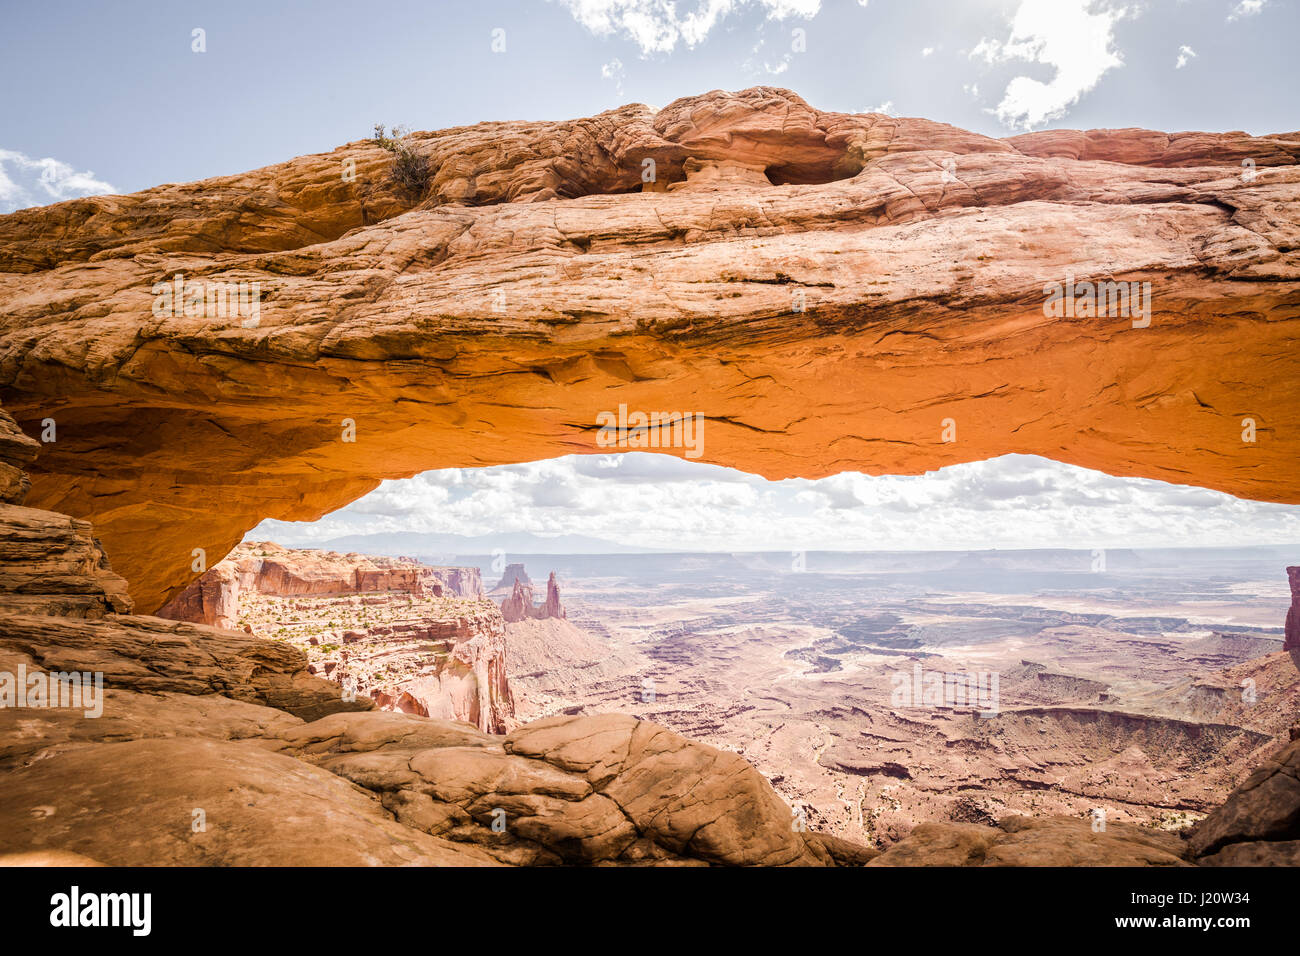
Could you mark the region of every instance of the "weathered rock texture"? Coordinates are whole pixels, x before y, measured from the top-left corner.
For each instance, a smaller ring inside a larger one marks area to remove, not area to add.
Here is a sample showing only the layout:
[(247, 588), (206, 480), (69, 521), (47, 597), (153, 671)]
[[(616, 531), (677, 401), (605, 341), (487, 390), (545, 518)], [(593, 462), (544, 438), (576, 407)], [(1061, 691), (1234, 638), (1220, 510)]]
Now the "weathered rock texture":
[[(398, 196), (385, 182), (389, 153), (366, 140), (237, 176), (63, 203), (0, 217), (0, 397), (29, 436), (53, 417), (58, 436), (33, 468), (32, 504), (91, 520), (142, 611), (156, 610), (189, 584), (194, 547), (218, 559), (262, 518), (311, 520), (368, 492), (381, 480), (439, 467), (478, 466), (599, 450), (597, 415), (619, 408), (703, 414), (701, 459), (776, 478), (855, 471), (909, 473), (1014, 452), (1038, 454), (1116, 474), (1141, 475), (1272, 501), (1299, 502), (1300, 379), (1293, 373), (1300, 340), (1300, 136), (1065, 130), (997, 140), (924, 120), (816, 111), (790, 91), (761, 88), (681, 99), (656, 112), (638, 104), (575, 122), (491, 123), (414, 136), (434, 170), (424, 197)], [(1151, 282), (1151, 324), (1137, 329), (1128, 316), (1048, 318), (1044, 287), (1070, 278)], [(154, 286), (179, 276), (210, 291), (225, 283), (260, 282), (258, 318), (156, 314)], [(356, 162), (357, 180), (343, 179), (344, 160)]]
[(503, 732), (513, 725), (514, 703), (508, 680), (505, 625), (495, 603), (482, 598), (479, 569), (430, 567), (408, 559), (296, 549), (263, 542), (241, 545), (160, 611), (159, 616), (231, 628), (289, 643), (308, 655), (308, 669), (374, 701), (383, 709), (468, 722), (487, 732)]
[(960, 823), (926, 823), (918, 825), (908, 837), (868, 862), (867, 866), (1189, 866), (1187, 846), (1179, 835), (1125, 823), (1109, 823), (1104, 830), (1094, 830), (1091, 821), (1057, 816), (1047, 817), (1012, 816), (999, 821), (997, 827)]

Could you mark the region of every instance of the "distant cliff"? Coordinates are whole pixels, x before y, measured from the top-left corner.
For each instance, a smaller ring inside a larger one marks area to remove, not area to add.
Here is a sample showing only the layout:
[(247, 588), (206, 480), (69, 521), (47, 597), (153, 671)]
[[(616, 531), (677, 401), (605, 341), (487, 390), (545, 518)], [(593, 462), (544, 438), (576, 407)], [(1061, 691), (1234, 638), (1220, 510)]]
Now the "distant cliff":
[(487, 732), (505, 732), (513, 722), (514, 702), (507, 678), (504, 621), (494, 602), (482, 598), (482, 582), (478, 568), (430, 567), (409, 559), (288, 549), (270, 542), (243, 544), (161, 610), (158, 616), (234, 629), (291, 643), (308, 653), (309, 671), (341, 684), (349, 693), (371, 698), (382, 709), (468, 722)]
[(476, 599), (483, 595), (482, 577), (477, 567), (437, 567), (420, 564), (412, 559), (286, 548), (271, 542), (243, 543), (159, 611), (161, 617), (225, 627), (234, 627), (241, 590), (252, 589), (261, 594), (281, 597), (395, 591), (422, 597), (456, 597)]
[[(1291, 605), (1285, 623), (1285, 638), (1283, 649), (1292, 652), (1294, 657), (1300, 650), (1300, 566), (1291, 566), (1286, 569), (1288, 575), (1291, 593)], [(1296, 661), (1300, 665), (1300, 657)]]

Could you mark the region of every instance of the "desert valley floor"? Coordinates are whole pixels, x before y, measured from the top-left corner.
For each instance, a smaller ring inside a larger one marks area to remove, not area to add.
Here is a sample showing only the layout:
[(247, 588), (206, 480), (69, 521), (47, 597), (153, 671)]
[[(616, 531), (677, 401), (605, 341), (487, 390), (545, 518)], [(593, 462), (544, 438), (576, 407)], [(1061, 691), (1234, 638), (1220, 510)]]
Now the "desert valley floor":
[[(1285, 741), (1300, 699), (1300, 676), (1280, 645), (1289, 599), (1283, 548), (1090, 553), (1072, 552), (535, 556), (524, 559), (533, 572), (558, 569), (569, 619), (508, 625), (507, 653), (522, 629), (534, 631), (509, 664), (519, 717), (617, 712), (653, 720), (686, 736), (744, 755), (812, 825), (866, 844), (887, 845), (926, 819), (988, 823), (1008, 813), (1094, 815), (1170, 829), (1186, 827), (1217, 805), (1279, 741)], [(982, 717), (975, 706), (933, 706), (901, 698), (918, 666), (923, 674), (997, 674), (997, 712)], [(536, 632), (553, 649), (549, 667), (529, 672)]]

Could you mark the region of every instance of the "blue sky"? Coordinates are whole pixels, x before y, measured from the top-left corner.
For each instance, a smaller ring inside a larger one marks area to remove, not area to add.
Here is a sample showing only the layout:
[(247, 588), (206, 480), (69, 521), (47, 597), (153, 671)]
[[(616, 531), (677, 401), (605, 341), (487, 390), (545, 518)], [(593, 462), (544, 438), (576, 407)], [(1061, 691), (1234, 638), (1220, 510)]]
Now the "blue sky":
[[(398, 0), (287, 2), (248, 0), (93, 3), (47, 1), (8, 6), (0, 15), (0, 212), (107, 189), (122, 192), (242, 171), (365, 137), (376, 122), (434, 129), (486, 120), (573, 118), (638, 100), (655, 106), (704, 90), (768, 84), (791, 87), (819, 108), (856, 112), (885, 106), (898, 115), (925, 116), (996, 136), (1046, 126), (1232, 130), (1262, 133), (1297, 130), (1295, 45), (1300, 23), (1294, 0), (965, 0), (677, 0), (475, 0), (471, 3)], [(203, 29), (206, 52), (192, 52), (195, 29)], [(496, 29), (504, 30), (504, 51), (492, 51)]]

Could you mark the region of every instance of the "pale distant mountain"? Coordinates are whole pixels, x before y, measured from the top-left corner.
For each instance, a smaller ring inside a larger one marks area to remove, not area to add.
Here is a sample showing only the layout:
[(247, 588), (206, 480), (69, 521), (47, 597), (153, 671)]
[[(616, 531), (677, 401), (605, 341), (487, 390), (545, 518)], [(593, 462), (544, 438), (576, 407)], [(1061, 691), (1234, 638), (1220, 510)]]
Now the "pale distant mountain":
[(630, 554), (663, 553), (652, 549), (625, 545), (594, 537), (574, 534), (547, 536), (521, 532), (469, 536), (446, 533), (390, 532), (348, 535), (310, 545), (318, 549), (381, 555), (489, 555), (499, 550), (509, 554)]

